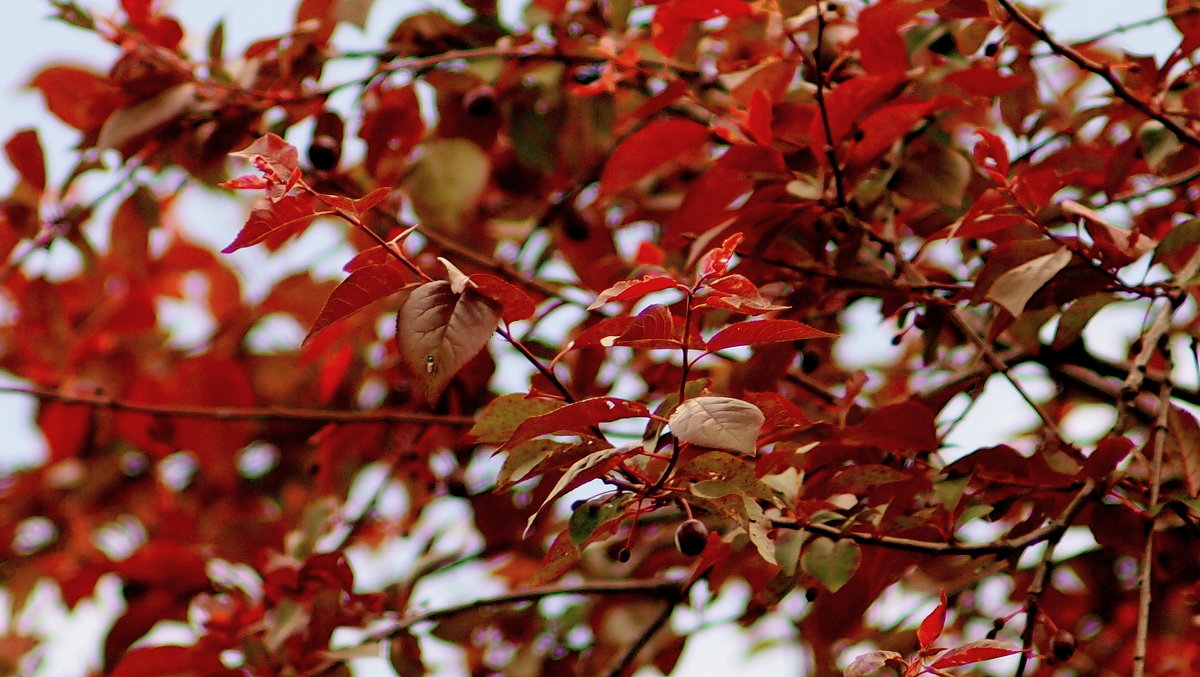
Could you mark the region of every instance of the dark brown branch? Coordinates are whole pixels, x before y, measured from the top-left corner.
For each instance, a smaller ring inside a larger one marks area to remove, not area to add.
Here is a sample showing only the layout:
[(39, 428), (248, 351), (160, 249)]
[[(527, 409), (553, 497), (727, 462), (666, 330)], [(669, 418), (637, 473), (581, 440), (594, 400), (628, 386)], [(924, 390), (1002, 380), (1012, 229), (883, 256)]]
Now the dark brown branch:
[(0, 393), (19, 394), (43, 400), (103, 409), (181, 418), (196, 418), (220, 420), (284, 420), (351, 423), (382, 422), (409, 423), (466, 427), (474, 424), (474, 419), (469, 417), (394, 410), (376, 410), (360, 411), (275, 407), (227, 407), (131, 402), (99, 395), (83, 395), (63, 393), (49, 388), (0, 386)]
[(659, 614), (646, 628), (641, 634), (636, 641), (631, 644), (626, 651), (608, 672), (608, 677), (619, 677), (626, 672), (633, 663), (638, 655), (651, 639), (667, 622), (676, 606), (682, 597), (684, 591), (680, 590), (666, 599), (662, 609)]
[(534, 601), (547, 597), (570, 594), (593, 595), (616, 594), (642, 594), (676, 600), (682, 595), (681, 584), (677, 582), (654, 580), (632, 580), (628, 581), (592, 581), (575, 585), (535, 587), (468, 602), (440, 609), (418, 613), (396, 621), (386, 627), (371, 633), (370, 639), (384, 639), (399, 631), (406, 630), (420, 623), (432, 621), (492, 606)]

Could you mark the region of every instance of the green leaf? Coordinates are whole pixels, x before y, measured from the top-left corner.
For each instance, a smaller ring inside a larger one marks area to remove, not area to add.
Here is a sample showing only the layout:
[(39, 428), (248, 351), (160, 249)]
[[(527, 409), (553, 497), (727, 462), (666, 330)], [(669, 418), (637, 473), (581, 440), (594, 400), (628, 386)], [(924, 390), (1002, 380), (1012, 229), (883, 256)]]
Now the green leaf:
[(822, 536), (812, 540), (801, 557), (800, 563), (802, 570), (816, 578), (829, 592), (835, 592), (844, 586), (851, 578), (859, 566), (861, 559), (860, 547), (854, 541), (847, 539), (833, 540)]
[(468, 434), (479, 442), (489, 444), (500, 444), (508, 440), (514, 432), (526, 419), (548, 413), (564, 406), (564, 401), (530, 397), (519, 393), (514, 393), (498, 397), (490, 402), (482, 411)]
[(568, 523), (568, 532), (573, 543), (578, 547), (585, 545), (594, 533), (600, 526), (624, 515), (626, 501), (610, 500), (603, 503), (587, 501), (573, 511)]

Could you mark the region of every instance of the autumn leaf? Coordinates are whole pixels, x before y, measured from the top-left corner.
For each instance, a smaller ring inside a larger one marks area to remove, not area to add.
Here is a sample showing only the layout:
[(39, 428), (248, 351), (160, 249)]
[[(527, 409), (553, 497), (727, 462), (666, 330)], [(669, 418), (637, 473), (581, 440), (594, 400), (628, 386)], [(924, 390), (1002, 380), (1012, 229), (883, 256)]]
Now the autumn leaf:
[(222, 253), (231, 253), (239, 249), (254, 245), (273, 237), (286, 237), (296, 233), (308, 226), (315, 217), (329, 213), (315, 211), (312, 200), (306, 196), (298, 195), (287, 195), (277, 201), (260, 200), (253, 209), (249, 218), (232, 243), (223, 249)]
[(529, 518), (524, 532), (527, 536), (537, 518), (547, 506), (567, 492), (587, 482), (602, 476), (614, 467), (622, 460), (636, 452), (634, 446), (608, 449), (593, 453), (581, 459), (575, 463), (564, 473), (538, 508)]
[(544, 414), (530, 417), (515, 430), (512, 435), (502, 446), (509, 447), (541, 435), (563, 431), (582, 431), (599, 424), (632, 417), (649, 417), (649, 409), (641, 403), (610, 397), (597, 397), (571, 403)]
[(181, 115), (194, 103), (197, 84), (188, 82), (180, 84), (165, 90), (151, 98), (115, 110), (104, 122), (99, 132), (97, 146), (103, 148), (117, 148), (137, 137), (152, 131), (160, 126)]
[(941, 634), (944, 627), (947, 610), (947, 598), (944, 589), (940, 594), (940, 601), (938, 605), (922, 622), (917, 631), (918, 643), (923, 650), (931, 646)]
[(626, 189), (665, 165), (700, 149), (709, 136), (708, 128), (693, 121), (681, 118), (651, 122), (622, 141), (614, 150), (606, 163), (600, 179), (600, 190), (602, 195), (611, 195)]
[(671, 277), (660, 275), (650, 275), (632, 280), (627, 280), (619, 282), (599, 294), (595, 301), (588, 306), (589, 311), (610, 302), (633, 300), (654, 292), (676, 287), (678, 283)]
[(986, 297), (999, 305), (1015, 317), (1019, 317), (1029, 299), (1070, 262), (1074, 254), (1064, 247), (1050, 254), (1043, 255), (1005, 272), (996, 279), (989, 288)]
[(838, 335), (822, 331), (798, 321), (778, 319), (767, 319), (748, 322), (736, 323), (718, 332), (707, 343), (707, 352), (714, 352), (732, 347), (794, 341), (815, 338), (832, 338)]
[(756, 454), (758, 433), (765, 417), (757, 407), (743, 400), (727, 397), (703, 396), (686, 400), (678, 406), (669, 418), (669, 425), (672, 432), (679, 440), (699, 446), (751, 455)]
[(937, 669), (943, 669), (973, 664), (993, 659), (1021, 653), (1022, 649), (1010, 643), (991, 639), (985, 639), (968, 642), (948, 650), (939, 656), (930, 667)]
[(498, 323), (499, 315), (490, 302), (472, 288), (467, 288), (460, 294), (453, 292), (449, 282), (437, 281), (421, 285), (412, 291), (402, 306), (397, 321), (397, 339), (402, 357), (421, 387), (427, 403), (434, 404), (448, 383), (459, 370), (484, 347)]
[(335, 288), (328, 298), (305, 338), (305, 342), (319, 332), (336, 322), (340, 321), (361, 310), (372, 303), (402, 290), (408, 285), (411, 274), (397, 264), (383, 264), (363, 267), (355, 270)]

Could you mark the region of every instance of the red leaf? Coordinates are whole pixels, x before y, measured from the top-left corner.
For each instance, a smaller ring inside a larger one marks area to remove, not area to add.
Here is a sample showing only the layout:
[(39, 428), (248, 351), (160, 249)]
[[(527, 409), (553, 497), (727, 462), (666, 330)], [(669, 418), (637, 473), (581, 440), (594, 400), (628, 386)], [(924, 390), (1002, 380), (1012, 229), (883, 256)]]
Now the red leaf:
[(599, 345), (610, 346), (612, 342), (627, 332), (637, 319), (636, 317), (618, 316), (601, 320), (576, 336), (571, 342), (568, 349), (580, 349)]
[(994, 97), (1027, 83), (1029, 78), (1017, 75), (1007, 75), (999, 73), (994, 68), (981, 65), (975, 65), (969, 68), (951, 73), (944, 78), (945, 81), (958, 87), (968, 94), (983, 97)]
[(220, 675), (235, 675), (240, 673), (225, 668), (216, 655), (210, 652), (202, 652), (193, 647), (167, 645), (141, 648), (133, 650), (125, 654), (109, 674), (109, 677), (137, 677), (179, 675), (202, 675), (214, 677)]
[(814, 338), (832, 338), (838, 335), (822, 331), (798, 321), (778, 319), (766, 319), (737, 323), (725, 328), (712, 337), (707, 344), (707, 352), (714, 352), (731, 347), (793, 341)]
[(858, 19), (859, 32), (848, 45), (859, 50), (861, 63), (869, 73), (903, 72), (909, 65), (908, 53), (899, 30), (920, 11), (941, 4), (942, 0), (925, 0), (921, 2), (908, 2), (897, 0), (871, 5), (860, 12)]
[(643, 241), (639, 243), (637, 252), (635, 256), (635, 261), (638, 265), (645, 266), (660, 266), (665, 262), (666, 254), (662, 249), (652, 242), (648, 241)]
[(369, 174), (375, 178), (377, 185), (392, 185), (399, 181), (406, 167), (405, 158), (411, 150), (423, 137), (425, 128), (415, 90), (412, 85), (393, 89), (383, 85), (369, 89), (363, 97), (364, 114), (359, 136), (365, 143), (367, 149), (364, 164)]
[[(905, 80), (902, 74), (886, 74), (854, 78), (835, 87), (826, 97), (826, 104), (832, 141), (835, 145), (848, 134), (862, 112), (874, 110), (878, 103), (892, 97), (895, 91)], [(824, 148), (827, 143), (822, 115), (815, 115), (810, 123), (808, 135), (811, 150), (818, 160), (824, 162), (825, 156)]]
[(590, 311), (607, 303), (612, 302), (637, 299), (654, 292), (675, 287), (678, 283), (673, 278), (663, 275), (649, 275), (633, 280), (627, 280), (616, 283), (598, 295), (595, 301), (587, 307)]
[(611, 195), (630, 187), (656, 170), (700, 149), (709, 137), (708, 127), (687, 119), (674, 118), (667, 120), (652, 122), (623, 140), (613, 151), (601, 175), (600, 184), (600, 195)]
[(668, 57), (672, 56), (683, 40), (683, 35), (695, 24), (719, 16), (735, 17), (752, 15), (752, 11), (747, 3), (737, 0), (670, 0), (657, 7), (652, 24), (652, 43), (659, 52)]
[(65, 123), (83, 132), (97, 131), (113, 111), (125, 102), (125, 96), (106, 79), (83, 69), (67, 66), (56, 66), (42, 70), (30, 84), (41, 91), (49, 111)]
[(10, 162), (23, 180), (35, 189), (39, 194), (45, 190), (46, 174), (43, 150), (36, 129), (25, 129), (14, 134), (5, 145), (5, 150)]
[(530, 579), (530, 585), (538, 585), (552, 582), (560, 577), (574, 565), (580, 558), (580, 552), (570, 537), (568, 529), (564, 529), (555, 539), (545, 556), (539, 568)]
[(264, 189), (268, 187), (269, 183), (266, 179), (258, 175), (251, 174), (240, 176), (217, 184), (221, 187), (233, 190), (254, 189)]
[(37, 415), (37, 425), (45, 436), (49, 450), (51, 463), (77, 456), (82, 450), (92, 429), (92, 414), (88, 407), (57, 402), (47, 402), (40, 409)]
[[(682, 346), (683, 328), (684, 319), (672, 315), (665, 306), (656, 304), (649, 306), (630, 322), (626, 330), (614, 339), (607, 340), (601, 339), (600, 343), (607, 346), (618, 345), (636, 347), (645, 349), (670, 348), (678, 348)], [(695, 333), (691, 333), (688, 348), (704, 348), (703, 344)]]
[[(1003, 141), (996, 135), (984, 129), (977, 129), (975, 133), (981, 137), (974, 148), (974, 158), (978, 167), (994, 169), (1002, 178), (1007, 177), (1010, 167), (1008, 151)], [(1004, 183), (1003, 179), (1000, 183)]]
[(916, 123), (936, 108), (939, 102), (926, 101), (924, 102), (898, 104), (879, 109), (867, 117), (859, 126), (863, 136), (853, 146), (847, 158), (849, 164), (862, 165), (872, 161), (912, 129)]
[(701, 277), (719, 276), (724, 275), (728, 268), (730, 259), (736, 253), (736, 249), (744, 237), (744, 233), (738, 232), (726, 238), (720, 246), (709, 251), (702, 257), (699, 263)]
[(947, 599), (944, 589), (940, 594), (940, 601), (937, 607), (923, 621), (917, 631), (917, 639), (922, 650), (928, 648), (941, 634), (944, 626), (947, 610)]
[(847, 430), (843, 435), (843, 441), (872, 445), (887, 451), (934, 451), (939, 445), (937, 437), (934, 416), (926, 406), (914, 400), (908, 400), (883, 407), (873, 412), (861, 423)]
[(701, 553), (699, 559), (687, 584), (684, 588), (688, 587), (715, 566), (723, 562), (731, 556), (732, 552), (730, 545), (724, 542), (717, 531), (709, 531), (705, 548)]
[(470, 282), (480, 294), (496, 302), (500, 307), (500, 315), (505, 322), (510, 323), (526, 319), (532, 316), (536, 310), (536, 305), (533, 299), (519, 288), (496, 276), (484, 273), (474, 273), (469, 276)]
[(649, 416), (649, 411), (644, 404), (612, 397), (599, 397), (582, 400), (562, 407), (551, 412), (530, 418), (521, 424), (503, 446), (507, 448), (542, 435), (564, 431), (582, 432), (597, 424), (628, 418)]
[[(966, 643), (942, 654), (930, 667), (937, 669), (942, 669), (962, 666), (1020, 653), (1021, 649), (1014, 645), (997, 640), (985, 639)], [(943, 604), (946, 599), (943, 592)]]
[(304, 228), (317, 216), (329, 213), (314, 211), (312, 200), (306, 196), (296, 195), (286, 195), (277, 201), (261, 200), (253, 210), (247, 221), (232, 243), (221, 251), (226, 254), (261, 242), (269, 237), (277, 235), (287, 237)]
[(348, 317), (374, 302), (387, 297), (405, 288), (408, 283), (409, 274), (401, 266), (393, 264), (382, 264), (363, 267), (354, 271), (333, 290), (306, 336), (305, 341), (332, 324)]
[(360, 218), (385, 199), (392, 192), (387, 187), (381, 187), (358, 199), (351, 199), (341, 195), (326, 193), (318, 193), (316, 197), (330, 206), (354, 215)]
[(772, 103), (765, 90), (761, 89), (754, 90), (747, 115), (747, 128), (754, 140), (761, 145), (768, 146), (772, 144), (774, 139), (772, 124)]
[[(265, 173), (272, 172), (278, 180), (287, 180), (298, 167), (298, 150), (276, 134), (269, 133), (257, 139), (244, 149), (231, 153), (231, 156), (244, 158), (248, 160)], [(273, 177), (267, 175), (268, 181)]]
[(693, 310), (705, 307), (721, 308), (749, 315), (758, 315), (773, 311), (786, 310), (788, 306), (771, 303), (750, 280), (739, 274), (731, 274), (704, 283), (709, 295), (699, 302), (693, 305)]
[(1096, 448), (1086, 460), (1079, 474), (1083, 476), (1099, 480), (1111, 474), (1125, 457), (1132, 451), (1134, 444), (1129, 438), (1120, 436), (1108, 436), (1097, 443)]

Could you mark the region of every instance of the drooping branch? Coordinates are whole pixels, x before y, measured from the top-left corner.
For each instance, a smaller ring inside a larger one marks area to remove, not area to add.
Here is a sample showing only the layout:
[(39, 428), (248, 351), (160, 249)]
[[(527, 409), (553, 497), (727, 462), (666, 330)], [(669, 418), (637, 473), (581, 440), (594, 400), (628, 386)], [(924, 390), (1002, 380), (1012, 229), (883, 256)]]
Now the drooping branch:
[(465, 427), (475, 425), (472, 417), (384, 409), (359, 411), (281, 407), (231, 407), (133, 402), (104, 396), (63, 393), (49, 388), (4, 386), (0, 388), (0, 393), (26, 395), (41, 400), (95, 408), (180, 418), (194, 418), (220, 420), (286, 420), (343, 423), (394, 422)]

